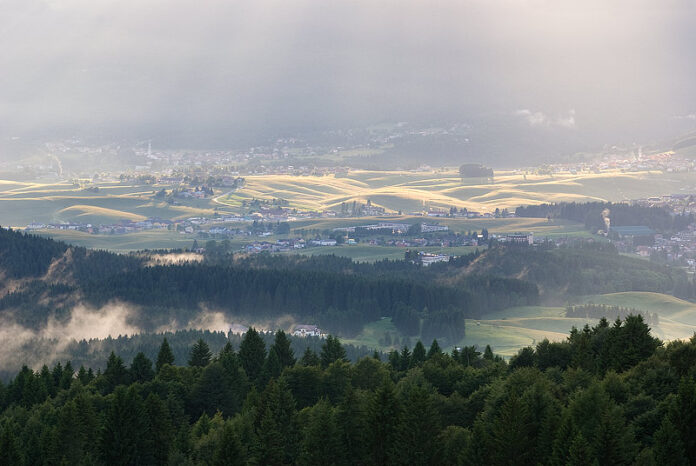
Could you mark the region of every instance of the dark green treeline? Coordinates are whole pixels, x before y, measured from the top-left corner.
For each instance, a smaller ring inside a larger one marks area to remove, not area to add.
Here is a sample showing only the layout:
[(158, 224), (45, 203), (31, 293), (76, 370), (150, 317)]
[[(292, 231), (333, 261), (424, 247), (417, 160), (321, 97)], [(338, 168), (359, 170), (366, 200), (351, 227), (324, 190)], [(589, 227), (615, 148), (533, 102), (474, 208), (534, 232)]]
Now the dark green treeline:
[(327, 337), (318, 353), (308, 349), (296, 355), (286, 335), (279, 331), (269, 346), (255, 330), (248, 331), (237, 350), (230, 343), (214, 354), (202, 339), (191, 346), (187, 366), (172, 366), (173, 353), (164, 341), (155, 362), (139, 353), (128, 363), (112, 353), (103, 372), (75, 368), (69, 363), (35, 371), (25, 368), (0, 390), (0, 464), (181, 464), (204, 465), (251, 464), (365, 464), (449, 464), (540, 465), (692, 464), (696, 463), (696, 340), (664, 344), (652, 337), (641, 316), (630, 316), (612, 323), (602, 320), (596, 327), (574, 330), (564, 342), (543, 341), (534, 348), (524, 348), (508, 364), (488, 348), (463, 347), (446, 355), (435, 341), (390, 353), (386, 362), (370, 356), (350, 364), (339, 339)]

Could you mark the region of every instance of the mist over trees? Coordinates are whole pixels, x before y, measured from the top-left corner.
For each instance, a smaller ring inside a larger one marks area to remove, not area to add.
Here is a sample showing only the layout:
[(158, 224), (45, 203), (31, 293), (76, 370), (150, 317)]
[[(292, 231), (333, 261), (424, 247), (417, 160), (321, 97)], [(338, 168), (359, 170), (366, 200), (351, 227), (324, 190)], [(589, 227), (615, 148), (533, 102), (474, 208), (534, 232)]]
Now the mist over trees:
[[(507, 363), (488, 348), (462, 347), (445, 354), (437, 341), (391, 352), (385, 360), (374, 354), (346, 363), (344, 346), (334, 336), (324, 340), (316, 351), (307, 346), (298, 359), (281, 331), (263, 340), (251, 329), (238, 344), (226, 343), (211, 355), (199, 339), (188, 347), (188, 365), (156, 364), (141, 352), (128, 361), (111, 352), (102, 372), (65, 362), (34, 371), (24, 366), (8, 383), (0, 383), (0, 461), (14, 465), (74, 463), (107, 464), (437, 464), (449, 465), (472, 464), (612, 464), (688, 464), (696, 460), (693, 432), (696, 419), (696, 340), (664, 344), (653, 337), (640, 316), (630, 315), (623, 319), (574, 330), (564, 342), (542, 342), (522, 350)], [(167, 340), (160, 339), (158, 362), (170, 360)]]

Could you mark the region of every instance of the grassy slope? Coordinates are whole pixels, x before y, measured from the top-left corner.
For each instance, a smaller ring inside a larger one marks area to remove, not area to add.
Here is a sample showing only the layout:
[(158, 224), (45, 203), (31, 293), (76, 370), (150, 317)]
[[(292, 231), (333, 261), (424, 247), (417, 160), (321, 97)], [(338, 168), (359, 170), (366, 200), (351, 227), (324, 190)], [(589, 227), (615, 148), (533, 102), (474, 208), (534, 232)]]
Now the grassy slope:
[[(489, 343), (496, 353), (506, 356), (514, 355), (522, 347), (537, 343), (544, 338), (554, 341), (564, 340), (573, 326), (580, 328), (586, 324), (593, 325), (598, 321), (593, 319), (564, 318), (564, 309), (560, 307), (527, 306), (512, 308), (484, 315), (481, 320), (467, 321), (467, 334), (459, 345), (470, 345), (475, 344), (482, 347)], [(584, 297), (581, 302), (621, 306), (658, 314), (661, 322), (653, 330), (654, 334), (664, 340), (690, 338), (696, 331), (696, 304), (685, 301), (665, 294), (644, 292), (625, 292)]]
[(652, 313), (657, 313), (660, 319), (660, 323), (655, 330), (660, 338), (668, 339), (690, 338), (696, 331), (696, 304), (663, 294), (646, 292), (625, 292), (585, 297), (583, 302), (633, 308)]
[[(401, 349), (401, 343), (403, 336), (395, 327), (390, 318), (386, 318), (365, 325), (362, 332), (353, 339), (341, 338), (342, 342), (358, 346), (363, 345), (384, 351), (388, 351), (394, 349)], [(388, 331), (391, 335), (394, 344), (388, 346), (381, 345), (379, 341)], [(412, 342), (410, 346), (416, 342)]]
[(66, 182), (49, 184), (37, 183), (20, 183), (0, 181), (0, 218), (5, 226), (24, 226), (34, 221), (42, 223), (64, 222), (97, 223), (117, 223), (120, 219), (138, 220), (150, 217), (158, 217), (172, 219), (214, 214), (209, 200), (191, 200), (180, 206), (171, 206), (163, 202), (154, 202), (153, 193), (161, 186), (149, 186), (127, 185), (119, 183), (100, 183), (98, 192), (85, 191)]

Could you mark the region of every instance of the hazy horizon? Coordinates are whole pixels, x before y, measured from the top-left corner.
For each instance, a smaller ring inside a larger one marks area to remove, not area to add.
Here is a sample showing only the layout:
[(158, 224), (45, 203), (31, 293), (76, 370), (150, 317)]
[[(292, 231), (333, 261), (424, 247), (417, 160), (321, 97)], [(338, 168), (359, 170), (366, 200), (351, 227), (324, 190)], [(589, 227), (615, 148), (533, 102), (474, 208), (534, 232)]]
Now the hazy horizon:
[(691, 78), (696, 67), (695, 34), (691, 23), (696, 7), (689, 1), (586, 2), (564, 1), (365, 2), (265, 1), (246, 3), (211, 0), (196, 4), (180, 1), (152, 1), (6, 0), (0, 4), (0, 126), (2, 135), (29, 138), (73, 134), (111, 138), (156, 138), (161, 145), (208, 146), (251, 143), (266, 138), (338, 128), (362, 127), (385, 121), (408, 121), (423, 125), (465, 121), (486, 129), (491, 139), (509, 138), (516, 141), (554, 140), (552, 151), (571, 150), (616, 142), (657, 141), (676, 136), (696, 126), (696, 85)]

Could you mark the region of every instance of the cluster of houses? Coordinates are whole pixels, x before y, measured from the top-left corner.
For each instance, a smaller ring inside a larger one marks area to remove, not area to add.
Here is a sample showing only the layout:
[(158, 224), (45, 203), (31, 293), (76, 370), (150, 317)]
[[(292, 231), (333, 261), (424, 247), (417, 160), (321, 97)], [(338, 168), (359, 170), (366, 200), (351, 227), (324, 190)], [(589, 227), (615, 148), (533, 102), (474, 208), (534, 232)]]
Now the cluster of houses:
[(552, 164), (525, 170), (517, 170), (516, 173), (530, 172), (538, 174), (583, 173), (600, 173), (604, 171), (613, 171), (618, 170), (626, 172), (633, 172), (653, 170), (657, 170), (671, 173), (688, 172), (696, 170), (696, 161), (671, 151), (662, 152), (653, 154), (644, 154), (641, 149), (629, 152), (623, 151), (617, 149), (617, 153), (608, 154), (598, 159), (591, 161), (575, 162)]
[(677, 193), (679, 194), (674, 194), (652, 197), (633, 200), (631, 204), (647, 207), (659, 207), (667, 210), (675, 215), (692, 214), (696, 214), (696, 195), (687, 193)]
[(79, 231), (92, 234), (125, 234), (148, 230), (166, 229), (171, 228), (174, 223), (173, 221), (156, 218), (152, 218), (142, 221), (123, 220), (114, 224), (103, 224), (95, 225), (88, 223), (75, 223), (71, 222), (49, 223), (46, 224), (37, 222), (33, 222), (26, 226), (26, 230), (50, 230)]
[[(298, 324), (293, 327), (291, 334), (292, 336), (304, 338), (309, 337), (321, 337), (325, 335), (319, 327), (315, 325), (307, 324)], [(241, 324), (231, 324), (227, 334), (242, 334), (246, 333), (250, 328), (246, 326)]]

